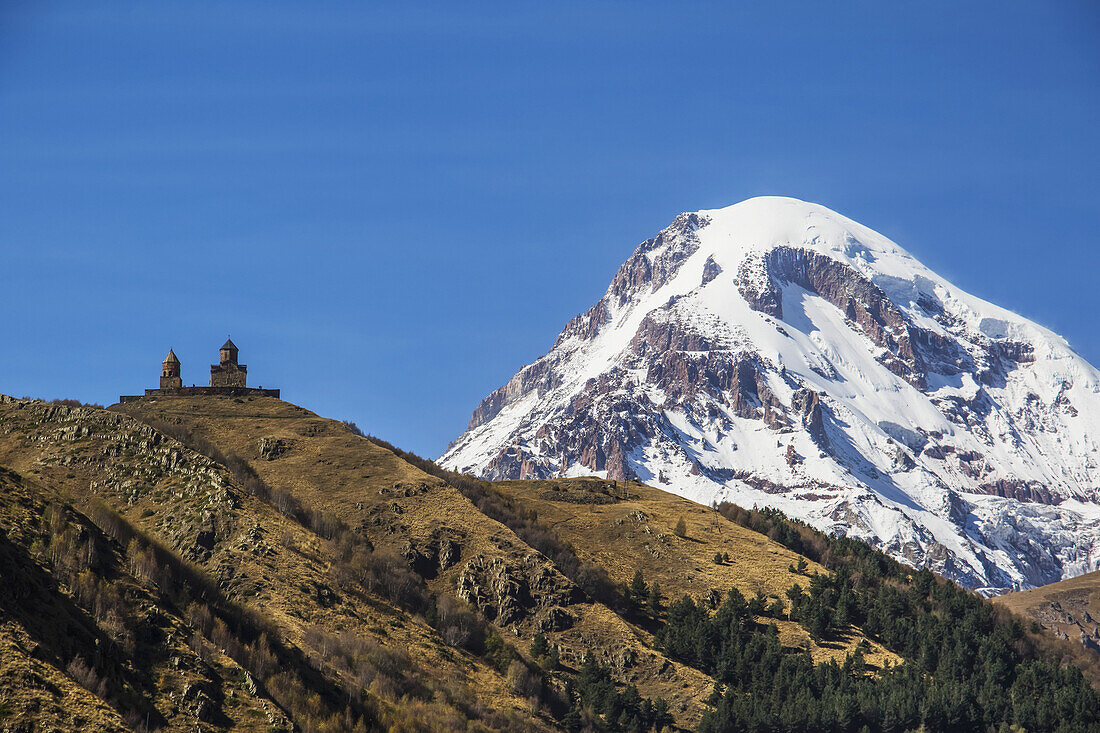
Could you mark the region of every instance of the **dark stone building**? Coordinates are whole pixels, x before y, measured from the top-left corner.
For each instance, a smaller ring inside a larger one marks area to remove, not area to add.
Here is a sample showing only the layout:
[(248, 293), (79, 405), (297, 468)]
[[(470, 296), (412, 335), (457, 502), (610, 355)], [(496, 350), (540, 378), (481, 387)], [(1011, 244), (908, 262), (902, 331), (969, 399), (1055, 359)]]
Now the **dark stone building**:
[(228, 338), (220, 350), (220, 364), (210, 366), (210, 387), (246, 387), (247, 366), (238, 363), (238, 347)]
[[(144, 397), (163, 396), (195, 396), (212, 395), (235, 396), (261, 396), (280, 397), (280, 389), (249, 388), (246, 384), (247, 366), (238, 363), (239, 350), (233, 342), (229, 339), (220, 349), (220, 364), (211, 365), (210, 387), (183, 387), (181, 375), (181, 364), (171, 348), (163, 363), (159, 389), (146, 389)], [(120, 396), (120, 403), (140, 399), (140, 395)]]

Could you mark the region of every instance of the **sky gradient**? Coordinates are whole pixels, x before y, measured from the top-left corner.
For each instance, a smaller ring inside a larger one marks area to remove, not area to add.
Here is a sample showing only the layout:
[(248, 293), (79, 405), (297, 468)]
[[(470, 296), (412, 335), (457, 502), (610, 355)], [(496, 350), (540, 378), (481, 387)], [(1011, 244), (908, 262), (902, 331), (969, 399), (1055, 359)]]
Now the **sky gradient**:
[(286, 399), (330, 417), (348, 419), (404, 448), (435, 457), (461, 432), (479, 400), (545, 351), (567, 320), (599, 299), (618, 265), (681, 211), (720, 207), (757, 195), (786, 195), (821, 203), (890, 237), (954, 284), (1058, 331), (1089, 361), (1100, 364), (1100, 43), (1100, 12), (1093, 2), (954, 4), (762, 3), (731, 9), (725, 3), (250, 3), (2, 3), (0, 11), (0, 393), (104, 402), (156, 385), (160, 361), (171, 346), (182, 360), (184, 383), (206, 384), (219, 345), (231, 334), (249, 368), (250, 385), (280, 386)]

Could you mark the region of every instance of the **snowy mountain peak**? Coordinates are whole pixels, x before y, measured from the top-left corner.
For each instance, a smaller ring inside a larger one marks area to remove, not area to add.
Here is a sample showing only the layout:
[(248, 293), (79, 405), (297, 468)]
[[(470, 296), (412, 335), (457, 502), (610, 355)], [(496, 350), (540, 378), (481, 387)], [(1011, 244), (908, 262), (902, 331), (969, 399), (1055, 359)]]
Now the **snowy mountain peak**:
[[(909, 257), (889, 240), (851, 220), (823, 206), (787, 197), (765, 196), (749, 199), (724, 208), (700, 211), (695, 214), (709, 221), (714, 237), (712, 242), (717, 250), (734, 251), (742, 254), (749, 250), (766, 250), (776, 246), (806, 244), (824, 253), (831, 252), (847, 257), (870, 251), (883, 254), (900, 253)], [(863, 241), (863, 246), (856, 252), (849, 251), (849, 245), (858, 239)]]
[(997, 589), (1028, 587), (1095, 569), (1100, 561), (1100, 375), (1054, 334), (1013, 313), (968, 295), (936, 275), (891, 240), (822, 206), (788, 198), (763, 196), (721, 209), (682, 214), (657, 236), (641, 244), (618, 270), (602, 299), (567, 324), (549, 351), (480, 403), (464, 433), (440, 460), (449, 467), (499, 479), (599, 474), (615, 480), (634, 476), (704, 503), (728, 499), (744, 505), (774, 506), (825, 530), (867, 539), (913, 565), (928, 566), (973, 587)]

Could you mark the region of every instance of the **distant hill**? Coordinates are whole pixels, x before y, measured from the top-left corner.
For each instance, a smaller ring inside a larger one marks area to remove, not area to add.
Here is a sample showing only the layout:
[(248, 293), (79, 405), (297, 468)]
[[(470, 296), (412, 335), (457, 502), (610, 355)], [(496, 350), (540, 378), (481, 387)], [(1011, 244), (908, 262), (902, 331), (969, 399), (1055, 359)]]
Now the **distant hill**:
[(1072, 650), (1076, 647), (1076, 661), (1086, 672), (1095, 683), (1100, 682), (1100, 572), (1094, 572), (1038, 588), (1000, 596), (994, 599), (994, 603), (1010, 610), (1021, 617), (1032, 621), (1056, 638), (1066, 640), (1065, 648)]
[(724, 729), (759, 726), (782, 730), (878, 730), (1012, 722), (1031, 730), (1056, 729), (1053, 715), (1081, 729), (1095, 729), (1100, 700), (1057, 646), (998, 613), (991, 604), (927, 573), (915, 573), (858, 542), (828, 538), (772, 512), (749, 512), (731, 505), (711, 509), (637, 482), (590, 478), (492, 483), (455, 474), (341, 423), (275, 398), (149, 397), (107, 409), (0, 397), (0, 730), (589, 730)]

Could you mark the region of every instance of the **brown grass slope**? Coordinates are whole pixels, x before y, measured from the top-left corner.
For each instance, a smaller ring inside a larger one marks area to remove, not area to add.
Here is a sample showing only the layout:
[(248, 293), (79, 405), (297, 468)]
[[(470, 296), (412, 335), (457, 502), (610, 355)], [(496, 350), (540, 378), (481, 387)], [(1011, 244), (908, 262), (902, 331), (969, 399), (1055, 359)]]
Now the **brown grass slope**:
[[(7, 520), (4, 530), (47, 525), (51, 502), (62, 504), (108, 547), (115, 567), (145, 599), (135, 604), (169, 620), (182, 649), (149, 666), (152, 681), (136, 699), (144, 700), (157, 725), (206, 730), (288, 727), (292, 720), (305, 730), (383, 729), (404, 730), (534, 730), (555, 728), (554, 721), (523, 680), (486, 657), (468, 654), (461, 607), (455, 625), (428, 621), (415, 598), (463, 598), (524, 656), (538, 631), (558, 650), (564, 670), (551, 676), (559, 686), (589, 653), (646, 697), (668, 699), (678, 727), (696, 725), (713, 684), (705, 674), (671, 661), (654, 647), (650, 620), (624, 611), (619, 601), (595, 602), (575, 585), (576, 566), (560, 566), (532, 546), (537, 540), (452, 485), (340, 423), (272, 398), (190, 397), (145, 399), (105, 410), (0, 397), (0, 463), (41, 495), (32, 508)], [(669, 599), (685, 594), (710, 599), (736, 587), (746, 595), (778, 596), (804, 576), (790, 570), (801, 557), (764, 536), (727, 521), (714, 511), (645, 485), (575, 479), (546, 482), (474, 483), (511, 511), (537, 518), (537, 532), (552, 532), (579, 561), (603, 568), (615, 584), (626, 585), (638, 570)], [(107, 719), (130, 710), (69, 664), (72, 655), (58, 654), (48, 670), (62, 681), (36, 709), (60, 708), (65, 695), (78, 695)], [(778, 621), (784, 645), (809, 648), (816, 659), (841, 658), (863, 638), (858, 629), (818, 646), (797, 623)], [(35, 560), (34, 538), (24, 539), (13, 573), (33, 576), (32, 567), (88, 617), (67, 582), (66, 567)], [(24, 675), (41, 658), (27, 650), (32, 629), (4, 626), (0, 638), (19, 668), (8, 675)], [(34, 708), (0, 677), (0, 712)], [(173, 681), (174, 657), (195, 659), (184, 667), (206, 675), (200, 686)], [(870, 663), (897, 662), (897, 657), (871, 642)], [(823, 570), (811, 561), (804, 572)]]
[(0, 598), (0, 730), (116, 730), (158, 728), (189, 731), (208, 723), (227, 730), (269, 730), (271, 720), (265, 713), (265, 702), (256, 698), (242, 682), (242, 670), (228, 658), (204, 658), (193, 649), (189, 627), (171, 608), (163, 606), (147, 584), (130, 572), (124, 549), (103, 534), (94, 522), (65, 502), (65, 498), (10, 470), (1, 470), (0, 475), (0, 568), (4, 583)]
[[(445, 644), (433, 628), (376, 594), (338, 588), (331, 574), (335, 550), (330, 542), (289, 519), (239, 486), (224, 468), (132, 418), (108, 411), (9, 399), (0, 400), (0, 463), (75, 503), (102, 500), (151, 540), (162, 542), (186, 571), (197, 571), (213, 585), (197, 608), (177, 609), (201, 638), (207, 656), (224, 659), (226, 650), (250, 663), (265, 655), (273, 656), (266, 679), (247, 679), (242, 684), (256, 689), (266, 708), (261, 727), (288, 728), (288, 715), (304, 730), (346, 730), (352, 726), (338, 715), (354, 707), (365, 729), (427, 730), (440, 725), (457, 730), (544, 729), (548, 725), (500, 675), (479, 659)], [(240, 723), (228, 710), (218, 708), (196, 723), (203, 729), (229, 729)], [(151, 705), (171, 722), (171, 689), (146, 695)], [(167, 559), (155, 570), (163, 576)], [(11, 698), (7, 689), (0, 701)]]
[[(622, 681), (636, 684), (643, 695), (668, 699), (680, 725), (694, 726), (713, 683), (699, 672), (670, 661), (653, 648), (652, 636), (642, 627), (599, 603), (586, 602), (556, 568), (506, 527), (482, 514), (457, 490), (333, 420), (324, 419), (300, 407), (269, 398), (239, 399), (159, 398), (120, 406), (148, 420), (179, 424), (224, 451), (244, 458), (273, 489), (290, 492), (312, 509), (328, 511), (369, 538), (375, 546), (406, 558), (430, 579), (429, 584), (468, 598), (524, 649), (537, 631), (543, 631), (560, 651), (563, 664), (576, 669), (587, 652), (614, 668)], [(758, 591), (779, 596), (801, 577), (787, 570), (800, 556), (761, 535), (732, 524), (711, 510), (671, 494), (638, 484), (630, 484), (628, 499), (601, 506), (549, 499), (551, 488), (598, 490), (603, 483), (593, 479), (562, 482), (505, 482), (489, 488), (539, 514), (540, 521), (573, 546), (580, 557), (608, 570), (614, 580), (625, 585), (639, 568), (665, 588), (664, 596), (723, 594), (733, 585), (750, 597)], [(841, 658), (864, 638), (855, 628), (841, 640), (817, 646), (797, 623), (780, 622), (782, 640), (792, 647), (808, 646), (817, 659)], [(899, 658), (872, 642), (868, 662), (880, 666)], [(686, 537), (675, 536), (674, 527), (681, 516), (688, 525)], [(715, 552), (729, 552), (731, 564), (714, 565)], [(449, 548), (450, 559), (441, 562), (442, 548)], [(824, 570), (811, 562), (805, 572)]]
[(0, 628), (0, 689), (4, 690), (4, 698), (0, 705), (0, 730), (8, 731), (25, 730), (103, 731), (107, 733), (130, 730), (116, 711), (55, 666), (36, 658), (35, 654), (40, 645), (16, 621), (5, 620)]
[[(495, 482), (493, 488), (516, 503), (538, 513), (539, 520), (572, 545), (581, 557), (606, 568), (615, 581), (626, 586), (640, 570), (647, 583), (658, 582), (662, 594), (671, 601), (685, 595), (721, 600), (732, 586), (738, 588), (747, 599), (761, 593), (771, 600), (784, 599), (786, 590), (796, 583), (807, 586), (806, 574), (828, 571), (810, 560), (801, 574), (790, 570), (802, 556), (760, 534), (728, 521), (715, 510), (637, 482), (609, 482), (595, 478)], [(857, 629), (851, 629), (842, 639), (815, 644), (799, 623), (779, 620), (780, 637), (785, 646), (809, 648), (815, 660), (835, 659), (841, 661), (864, 638)], [(873, 667), (900, 662), (900, 658), (869, 639), (867, 662)], [(724, 557), (720, 564), (714, 561), (716, 554)], [(676, 533), (682, 519), (683, 534)]]
[(994, 603), (1033, 623), (1033, 630), (1039, 628), (1049, 640), (1046, 644), (1052, 651), (1081, 668), (1094, 687), (1100, 688), (1100, 570), (1080, 576), (1033, 589), (1006, 594), (993, 599)]
[(671, 661), (652, 648), (650, 634), (626, 621), (603, 604), (591, 602), (544, 556), (530, 547), (505, 526), (481, 513), (457, 489), (409, 464), (390, 451), (358, 435), (338, 421), (325, 419), (294, 405), (270, 398), (230, 399), (157, 398), (119, 406), (149, 421), (180, 425), (226, 452), (244, 458), (273, 490), (290, 492), (310, 510), (329, 512), (368, 538), (375, 548), (405, 558), (427, 578), (430, 587), (465, 598), (492, 620), (519, 649), (528, 649), (536, 631), (546, 632), (568, 670), (578, 668), (586, 653), (615, 668), (622, 678), (636, 683), (643, 697), (665, 697), (681, 725), (695, 725), (713, 684), (705, 674)]

